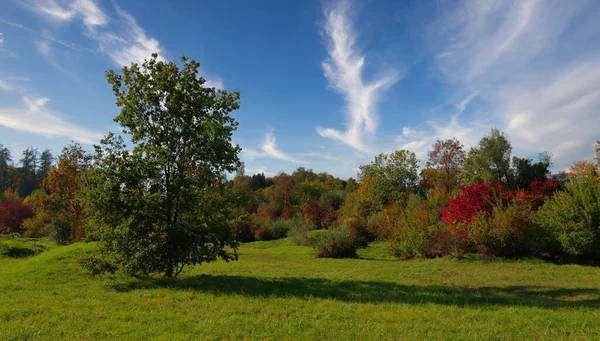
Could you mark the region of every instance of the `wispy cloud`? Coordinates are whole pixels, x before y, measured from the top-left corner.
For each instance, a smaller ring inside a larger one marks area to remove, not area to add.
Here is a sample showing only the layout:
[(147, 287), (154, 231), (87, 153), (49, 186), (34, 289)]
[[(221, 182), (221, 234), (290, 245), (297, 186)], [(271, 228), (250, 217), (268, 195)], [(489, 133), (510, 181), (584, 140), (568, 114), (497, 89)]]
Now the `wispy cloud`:
[(267, 171), (265, 167), (263, 166), (256, 168), (246, 168), (246, 172), (252, 174), (258, 174), (263, 173), (264, 175), (271, 176), (275, 174), (272, 172)]
[(114, 62), (120, 66), (128, 65), (132, 62), (138, 63), (150, 57), (152, 53), (157, 53), (161, 60), (163, 51), (158, 40), (152, 37), (147, 36), (145, 32), (138, 24), (135, 18), (130, 14), (115, 4), (115, 9), (120, 18), (123, 22), (123, 29), (119, 30), (108, 30), (101, 32), (94, 32), (90, 33), (91, 37), (98, 41), (100, 50), (108, 55)]
[(4, 45), (4, 37), (3, 33), (0, 33), (0, 49), (1, 51)]
[[(487, 1), (464, 1), (441, 3), (440, 14), (426, 31), (426, 38), (434, 55), (435, 64), (445, 80), (454, 86), (456, 93), (473, 93), (455, 106), (459, 112), (451, 116), (448, 126), (429, 122), (424, 126), (408, 129), (397, 139), (403, 147), (424, 148), (437, 137), (444, 138), (456, 137), (469, 146), (487, 132), (491, 123), (507, 131), (517, 153), (531, 155), (545, 149), (557, 156), (556, 165), (561, 168), (575, 160), (589, 157), (592, 152), (591, 144), (599, 137), (596, 127), (600, 125), (597, 109), (600, 105), (600, 49), (600, 37), (596, 34), (600, 28), (600, 12), (595, 2), (548, 0), (485, 2)], [(476, 96), (485, 106), (485, 112), (473, 114), (461, 124), (457, 116), (471, 105)]]
[(365, 151), (369, 149), (363, 139), (365, 133), (372, 134), (376, 131), (377, 125), (376, 106), (378, 98), (382, 91), (396, 83), (399, 79), (398, 73), (394, 70), (382, 70), (381, 76), (371, 81), (365, 81), (363, 74), (365, 59), (356, 45), (357, 37), (350, 18), (351, 5), (349, 1), (342, 0), (335, 3), (331, 8), (327, 8), (325, 14), (326, 21), (324, 30), (327, 40), (327, 46), (328, 58), (323, 63), (324, 74), (332, 89), (344, 96), (347, 103), (347, 128), (344, 132), (331, 128), (317, 127), (317, 132), (322, 136), (340, 141), (358, 150)]
[(206, 81), (204, 84), (205, 87), (211, 88), (213, 87), (217, 89), (224, 89), (224, 82), (222, 78), (218, 76), (214, 77), (210, 78), (212, 79), (206, 79)]
[(244, 157), (248, 160), (253, 160), (258, 157), (269, 157), (275, 159), (296, 163), (304, 164), (308, 164), (308, 162), (302, 161), (295, 158), (279, 150), (276, 144), (276, 141), (273, 130), (267, 132), (264, 142), (260, 150), (248, 149), (243, 149)]
[(424, 127), (420, 128), (403, 127), (402, 134), (396, 140), (399, 149), (412, 150), (423, 163), (427, 160), (427, 154), (436, 140), (443, 140), (455, 138), (465, 145), (467, 149), (472, 146), (476, 145), (479, 137), (488, 132), (490, 126), (482, 125), (477, 127), (473, 126), (468, 127), (461, 125), (458, 120), (456, 115), (446, 122), (441, 122), (427, 121)]
[(306, 157), (319, 158), (325, 160), (332, 161), (336, 161), (341, 159), (338, 157), (323, 153), (315, 152), (305, 152), (303, 153), (298, 153), (294, 155), (296, 155)]
[(93, 30), (98, 26), (107, 24), (109, 20), (107, 15), (98, 7), (94, 1), (90, 0), (76, 0), (70, 1), (65, 5), (61, 5), (53, 0), (37, 0), (33, 1), (23, 1), (23, 5), (40, 14), (44, 17), (59, 22), (70, 21), (76, 18), (81, 19), (84, 24), (88, 29)]
[(11, 88), (11, 86), (7, 83), (4, 81), (0, 79), (0, 90), (10, 90)]
[(82, 143), (91, 144), (96, 143), (102, 138), (102, 134), (94, 132), (68, 122), (60, 114), (53, 111), (47, 107), (49, 99), (44, 97), (36, 98), (26, 97), (22, 97), (22, 106), (18, 107), (0, 107), (0, 125), (13, 129), (46, 136), (65, 136)]
[(32, 29), (19, 23), (2, 18), (0, 18), (0, 23), (2, 23), (9, 26), (25, 30), (29, 31), (33, 31)]

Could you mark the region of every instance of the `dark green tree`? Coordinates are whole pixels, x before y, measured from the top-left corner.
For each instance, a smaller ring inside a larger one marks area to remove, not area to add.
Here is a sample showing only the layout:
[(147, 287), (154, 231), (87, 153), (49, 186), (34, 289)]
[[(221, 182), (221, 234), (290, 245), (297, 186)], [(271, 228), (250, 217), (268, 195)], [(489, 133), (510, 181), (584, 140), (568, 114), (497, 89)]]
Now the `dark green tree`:
[(49, 172), (55, 159), (54, 158), (50, 150), (46, 149), (40, 154), (39, 161), (39, 167), (37, 170), (37, 176), (39, 180), (39, 181), (43, 181), (43, 179), (45, 179)]
[(20, 161), (21, 166), (18, 170), (19, 177), (21, 181), (19, 188), (19, 194), (23, 197), (27, 196), (39, 187), (40, 181), (37, 175), (38, 168), (39, 154), (37, 148), (31, 147), (23, 151)]
[(224, 190), (224, 174), (234, 172), (240, 164), (238, 158), (239, 146), (232, 144), (231, 137), (238, 124), (229, 114), (240, 107), (239, 93), (205, 87), (205, 79), (198, 75), (199, 63), (183, 57), (181, 69), (176, 63), (159, 61), (155, 53), (151, 59), (122, 69), (122, 74), (107, 70), (106, 75), (116, 97), (116, 104), (122, 109), (115, 119), (131, 139), (127, 149), (122, 137), (108, 134), (96, 148), (95, 168), (85, 177), (84, 197), (91, 216), (87, 229), (100, 240), (104, 255), (129, 273), (162, 273), (169, 278), (178, 275), (186, 265), (192, 266), (221, 258), (227, 260), (237, 259), (237, 254), (229, 252), (229, 247), (236, 248), (235, 235), (230, 222), (231, 204)]
[(528, 190), (532, 180), (537, 178), (541, 179), (545, 179), (550, 175), (551, 157), (549, 153), (541, 153), (538, 158), (538, 161), (536, 162), (529, 158), (525, 158), (513, 157), (512, 162), (512, 167), (513, 171), (512, 180), (510, 187), (514, 189), (519, 188)]
[(12, 182), (10, 175), (10, 169), (9, 167), (12, 161), (11, 154), (9, 149), (0, 144), (0, 192), (2, 192), (9, 188)]

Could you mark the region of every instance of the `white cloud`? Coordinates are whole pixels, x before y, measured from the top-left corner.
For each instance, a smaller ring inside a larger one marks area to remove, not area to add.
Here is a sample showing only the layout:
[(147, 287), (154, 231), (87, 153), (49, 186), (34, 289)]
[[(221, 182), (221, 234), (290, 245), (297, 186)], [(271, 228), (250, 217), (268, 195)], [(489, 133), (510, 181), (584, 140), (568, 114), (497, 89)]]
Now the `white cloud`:
[[(486, 104), (486, 115), (473, 115), (463, 128), (470, 129), (479, 137), (488, 131), (477, 127), (495, 124), (508, 133), (516, 153), (530, 155), (545, 150), (554, 153), (556, 167), (564, 167), (576, 160), (587, 158), (592, 154), (592, 142), (600, 137), (596, 127), (600, 126), (600, 116), (597, 109), (600, 105), (600, 45), (600, 36), (596, 35), (600, 27), (600, 14), (594, 1), (533, 0), (529, 1), (508, 0), (499, 2), (473, 1), (452, 2), (453, 8), (442, 8), (440, 17), (427, 29), (426, 37), (433, 52), (437, 67), (444, 78), (456, 87), (457, 92), (472, 92)], [(463, 111), (473, 98), (466, 98), (462, 104), (457, 105), (458, 111)]]
[(10, 90), (11, 88), (11, 86), (7, 83), (4, 81), (0, 79), (0, 90)]
[(4, 45), (4, 37), (3, 33), (0, 33), (0, 49), (1, 51)]
[(39, 98), (22, 97), (23, 106), (17, 107), (0, 108), (0, 125), (13, 129), (48, 136), (65, 136), (82, 143), (91, 144), (96, 143), (102, 138), (102, 134), (96, 133), (68, 122), (59, 114), (47, 108), (48, 98), (43, 97)]
[(204, 87), (211, 88), (213, 87), (217, 89), (225, 89), (224, 85), (224, 81), (218, 76), (217, 76), (210, 79), (206, 79), (206, 82), (204, 83)]
[(303, 153), (297, 153), (296, 155), (307, 157), (319, 158), (325, 160), (332, 161), (336, 161), (341, 159), (338, 157), (323, 153), (315, 152), (305, 152)]
[(456, 138), (464, 145), (466, 152), (471, 147), (476, 145), (480, 137), (487, 133), (490, 128), (488, 126), (470, 127), (465, 127), (458, 122), (457, 116), (453, 116), (448, 123), (440, 124), (429, 120), (422, 129), (416, 129), (408, 127), (403, 127), (402, 133), (396, 140), (399, 149), (405, 149), (414, 152), (423, 163), (427, 160), (427, 154), (433, 144), (438, 140), (443, 140)]
[(95, 2), (91, 0), (78, 0), (68, 1), (66, 5), (61, 5), (54, 0), (37, 0), (35, 1), (29, 1), (25, 2), (25, 5), (46, 18), (61, 22), (68, 21), (78, 18), (82, 20), (84, 24), (88, 29), (93, 30), (98, 26), (105, 25), (108, 23), (108, 18), (101, 9), (97, 6)]
[(98, 41), (100, 50), (108, 55), (114, 62), (120, 66), (126, 66), (133, 62), (139, 63), (144, 61), (145, 59), (149, 59), (152, 53), (157, 53), (160, 59), (164, 59), (161, 57), (162, 49), (159, 43), (155, 38), (147, 36), (145, 32), (137, 23), (134, 17), (119, 7), (115, 5), (116, 11), (123, 21), (125, 28), (118, 31), (107, 31), (89, 34), (91, 37)]
[(35, 46), (38, 52), (44, 56), (50, 56), (52, 53), (52, 49), (48, 41), (36, 41), (35, 44)]
[(263, 166), (262, 166), (258, 168), (246, 168), (246, 173), (249, 174), (258, 174), (262, 173), (267, 176), (271, 176), (275, 174), (272, 172), (267, 171), (265, 167)]
[(244, 157), (248, 160), (253, 160), (258, 157), (268, 157), (285, 161), (304, 164), (308, 164), (308, 162), (303, 161), (296, 159), (289, 155), (281, 151), (277, 148), (276, 141), (273, 131), (268, 131), (265, 137), (265, 140), (262, 146), (260, 151), (252, 149), (243, 149)]
[(382, 91), (396, 83), (399, 79), (398, 73), (394, 70), (385, 70), (381, 71), (382, 76), (367, 83), (363, 78), (363, 70), (365, 59), (356, 46), (356, 36), (350, 18), (351, 3), (343, 0), (335, 3), (333, 7), (327, 9), (325, 14), (326, 22), (324, 30), (328, 40), (327, 48), (328, 56), (327, 60), (323, 62), (322, 66), (330, 87), (344, 96), (347, 103), (348, 126), (345, 132), (330, 128), (317, 127), (317, 131), (321, 136), (341, 141), (358, 150), (365, 151), (369, 149), (363, 141), (364, 133), (372, 134), (376, 131), (377, 125), (376, 108), (377, 100)]

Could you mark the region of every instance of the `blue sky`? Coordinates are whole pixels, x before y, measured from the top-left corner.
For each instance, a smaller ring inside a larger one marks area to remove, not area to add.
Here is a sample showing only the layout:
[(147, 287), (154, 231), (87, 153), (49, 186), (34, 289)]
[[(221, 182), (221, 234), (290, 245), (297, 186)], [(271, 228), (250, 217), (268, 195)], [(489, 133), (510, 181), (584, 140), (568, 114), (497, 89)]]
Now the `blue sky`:
[(600, 136), (600, 2), (579, 0), (467, 1), (231, 1), (5, 0), (0, 3), (0, 142), (12, 150), (15, 160), (27, 146), (58, 151), (72, 140), (89, 147), (110, 130), (117, 130), (112, 118), (118, 113), (111, 90), (104, 77), (104, 71), (142, 60), (154, 52), (171, 61), (185, 55), (201, 62), (201, 73), (211, 86), (241, 91), (241, 109), (233, 114), (241, 124), (233, 139), (245, 150), (241, 156), (248, 173), (262, 171), (270, 175), (302, 166), (344, 177), (355, 176), (359, 165), (366, 163), (376, 154), (402, 148), (414, 151), (422, 161), (434, 140), (456, 137), (468, 147), (476, 144), (493, 124), (504, 130), (513, 144), (515, 155), (531, 157), (544, 150), (554, 154), (555, 170), (566, 169), (573, 161), (592, 158), (594, 141)]

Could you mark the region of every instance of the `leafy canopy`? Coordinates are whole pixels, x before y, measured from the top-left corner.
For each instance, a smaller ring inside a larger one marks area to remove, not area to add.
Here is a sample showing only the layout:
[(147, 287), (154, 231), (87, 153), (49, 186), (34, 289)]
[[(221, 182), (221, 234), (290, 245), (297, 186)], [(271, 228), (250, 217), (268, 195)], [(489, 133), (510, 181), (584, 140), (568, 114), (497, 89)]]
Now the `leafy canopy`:
[(236, 248), (233, 231), (229, 222), (230, 203), (222, 185), (225, 172), (234, 172), (240, 165), (238, 158), (239, 146), (232, 145), (231, 138), (238, 124), (228, 113), (239, 108), (239, 93), (205, 87), (205, 80), (198, 75), (199, 63), (183, 57), (181, 69), (176, 63), (159, 61), (156, 54), (141, 65), (135, 64), (122, 68), (122, 74), (107, 70), (106, 76), (114, 91), (117, 106), (122, 110), (115, 118), (130, 139), (129, 149), (121, 137), (110, 133), (102, 141), (102, 146), (96, 146), (95, 167), (86, 178), (85, 198), (92, 218), (87, 226), (102, 241), (104, 255), (130, 273), (163, 273), (169, 277), (178, 275), (185, 266), (214, 261), (219, 257), (228, 260), (237, 259), (236, 254), (228, 252), (228, 247)]

